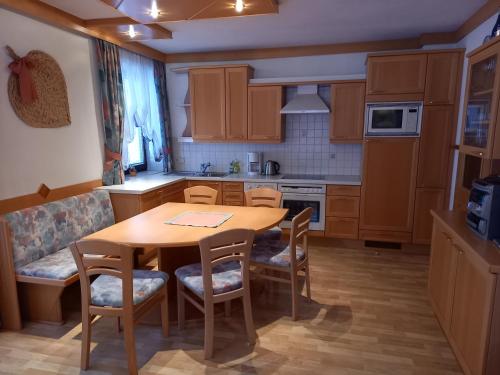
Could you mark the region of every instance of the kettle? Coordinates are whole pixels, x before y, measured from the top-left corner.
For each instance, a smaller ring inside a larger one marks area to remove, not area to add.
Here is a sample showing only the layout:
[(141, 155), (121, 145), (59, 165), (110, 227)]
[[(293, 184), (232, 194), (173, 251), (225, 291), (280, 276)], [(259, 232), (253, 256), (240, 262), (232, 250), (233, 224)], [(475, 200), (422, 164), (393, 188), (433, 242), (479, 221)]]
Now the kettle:
[(275, 161), (269, 160), (265, 162), (264, 169), (264, 175), (275, 175), (279, 174), (280, 168), (280, 164), (277, 162)]

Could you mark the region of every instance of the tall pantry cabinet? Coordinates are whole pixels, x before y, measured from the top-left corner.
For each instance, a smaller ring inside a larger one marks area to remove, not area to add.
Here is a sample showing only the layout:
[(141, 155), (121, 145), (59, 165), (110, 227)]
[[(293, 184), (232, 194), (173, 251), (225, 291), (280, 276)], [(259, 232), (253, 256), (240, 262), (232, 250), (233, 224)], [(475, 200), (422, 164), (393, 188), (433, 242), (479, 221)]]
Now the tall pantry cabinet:
[[(360, 238), (367, 240), (376, 240), (407, 243), (429, 244), (431, 240), (432, 226), (431, 209), (440, 209), (445, 207), (448, 200), (458, 103), (463, 60), (463, 50), (442, 50), (397, 54), (370, 55), (367, 62), (368, 66), (366, 102), (404, 102), (423, 101), (423, 109), (421, 133), (419, 138), (392, 137), (366, 138), (364, 144), (363, 184), (361, 198), (360, 225)], [(381, 209), (386, 214), (380, 215)]]

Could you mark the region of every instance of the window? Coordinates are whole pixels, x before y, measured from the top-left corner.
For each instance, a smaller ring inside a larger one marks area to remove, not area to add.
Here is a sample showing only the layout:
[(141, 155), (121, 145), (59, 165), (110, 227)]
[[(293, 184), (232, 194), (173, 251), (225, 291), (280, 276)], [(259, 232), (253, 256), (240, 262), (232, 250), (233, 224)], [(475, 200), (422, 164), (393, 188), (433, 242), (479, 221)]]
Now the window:
[(154, 67), (152, 60), (122, 49), (120, 49), (120, 62), (122, 74), (124, 97), (124, 132), (122, 158), (123, 167), (126, 171), (131, 167), (141, 170), (163, 170), (163, 146), (159, 108), (159, 101), (155, 86)]

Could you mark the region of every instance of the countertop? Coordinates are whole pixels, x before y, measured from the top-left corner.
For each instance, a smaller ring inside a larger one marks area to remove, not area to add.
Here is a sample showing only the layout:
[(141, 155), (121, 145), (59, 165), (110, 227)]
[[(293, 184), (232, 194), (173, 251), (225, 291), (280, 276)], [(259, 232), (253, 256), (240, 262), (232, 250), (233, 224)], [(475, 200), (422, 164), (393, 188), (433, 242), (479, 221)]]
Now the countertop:
[(489, 269), (490, 273), (500, 273), (500, 249), (491, 241), (484, 240), (474, 233), (467, 225), (465, 220), (466, 216), (465, 212), (456, 210), (452, 211), (437, 211), (431, 210), (431, 213), (434, 218), (449, 231), (451, 231), (460, 241), (459, 246), (466, 247), (471, 251), (478, 255)]
[(102, 186), (97, 189), (107, 190), (112, 193), (133, 194), (141, 194), (185, 180), (189, 180), (239, 182), (264, 182), (287, 183), (294, 183), (344, 185), (358, 186), (362, 184), (360, 176), (335, 175), (325, 175), (323, 180), (293, 179), (284, 179), (282, 175), (270, 176), (250, 176), (243, 174), (232, 174), (222, 177), (177, 176), (174, 174), (167, 175), (162, 172), (139, 172), (136, 177), (127, 176), (124, 184), (120, 185)]

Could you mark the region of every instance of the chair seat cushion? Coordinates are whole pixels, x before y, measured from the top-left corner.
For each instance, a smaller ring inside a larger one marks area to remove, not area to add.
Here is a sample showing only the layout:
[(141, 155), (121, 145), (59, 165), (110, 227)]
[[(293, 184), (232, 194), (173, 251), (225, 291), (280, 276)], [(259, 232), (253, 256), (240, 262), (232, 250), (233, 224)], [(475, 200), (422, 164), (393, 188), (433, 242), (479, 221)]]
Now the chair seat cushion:
[(78, 273), (77, 267), (72, 254), (69, 248), (65, 248), (21, 267), (17, 268), (16, 273), (20, 275), (27, 276), (44, 278), (62, 280), (66, 279)]
[[(260, 241), (255, 243), (252, 249), (250, 257), (252, 262), (262, 264), (281, 267), (290, 267), (290, 251), (289, 244), (279, 241)], [(298, 244), (296, 247), (296, 258), (298, 262), (305, 258), (305, 252)]]
[[(236, 290), (242, 287), (241, 267), (239, 262), (233, 261), (216, 265), (212, 270), (212, 282), (213, 294), (216, 295)], [(195, 294), (202, 298), (204, 292), (202, 274), (202, 268), (201, 263), (187, 265), (179, 268), (175, 272), (176, 277), (181, 282)]]
[(277, 241), (281, 239), (282, 231), (281, 227), (276, 226), (262, 233), (258, 234), (255, 235), (255, 242), (266, 241)]
[[(113, 276), (105, 275), (100, 275), (91, 285), (91, 304), (97, 306), (123, 307), (122, 283), (121, 279)], [(133, 270), (133, 303), (138, 304), (146, 300), (166, 284), (169, 278), (167, 274), (159, 271), (139, 270)]]

